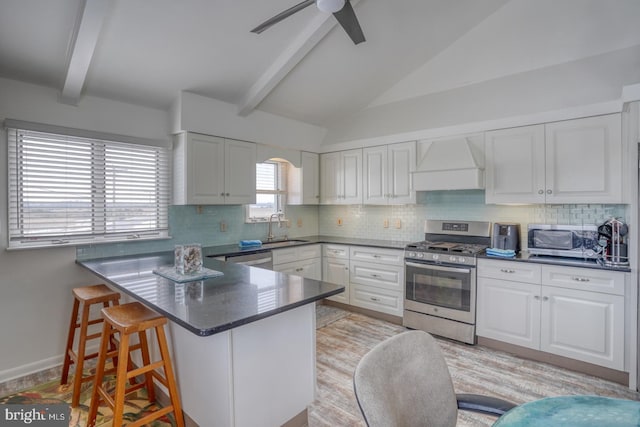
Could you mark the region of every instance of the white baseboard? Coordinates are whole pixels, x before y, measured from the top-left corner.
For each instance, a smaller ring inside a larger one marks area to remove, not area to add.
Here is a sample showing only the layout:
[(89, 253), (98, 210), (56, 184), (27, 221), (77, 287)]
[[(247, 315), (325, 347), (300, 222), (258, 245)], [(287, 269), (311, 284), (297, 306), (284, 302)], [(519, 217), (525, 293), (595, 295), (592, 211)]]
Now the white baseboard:
[(0, 371), (0, 383), (2, 383), (33, 374), (52, 368), (62, 365), (63, 361), (62, 355), (60, 355), (16, 367), (2, 371)]

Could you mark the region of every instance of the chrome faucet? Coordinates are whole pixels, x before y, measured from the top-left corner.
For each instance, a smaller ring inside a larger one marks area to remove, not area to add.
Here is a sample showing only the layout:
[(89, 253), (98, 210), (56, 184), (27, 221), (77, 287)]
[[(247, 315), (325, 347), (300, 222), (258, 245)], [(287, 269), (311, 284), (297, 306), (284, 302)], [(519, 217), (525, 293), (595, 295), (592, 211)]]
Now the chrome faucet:
[(272, 213), (269, 219), (268, 230), (267, 242), (271, 242), (274, 238), (275, 237), (273, 233), (272, 228), (273, 219), (275, 216), (278, 220), (278, 225), (280, 226), (281, 217), (283, 216), (282, 212)]

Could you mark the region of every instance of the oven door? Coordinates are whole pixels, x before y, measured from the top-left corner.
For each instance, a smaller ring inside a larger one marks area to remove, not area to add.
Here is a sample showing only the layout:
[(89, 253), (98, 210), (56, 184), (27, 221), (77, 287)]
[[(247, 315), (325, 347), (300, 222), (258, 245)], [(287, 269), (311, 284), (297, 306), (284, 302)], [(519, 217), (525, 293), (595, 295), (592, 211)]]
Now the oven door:
[(475, 267), (457, 267), (438, 264), (405, 261), (405, 309), (471, 324), (475, 323), (476, 288), (475, 277)]

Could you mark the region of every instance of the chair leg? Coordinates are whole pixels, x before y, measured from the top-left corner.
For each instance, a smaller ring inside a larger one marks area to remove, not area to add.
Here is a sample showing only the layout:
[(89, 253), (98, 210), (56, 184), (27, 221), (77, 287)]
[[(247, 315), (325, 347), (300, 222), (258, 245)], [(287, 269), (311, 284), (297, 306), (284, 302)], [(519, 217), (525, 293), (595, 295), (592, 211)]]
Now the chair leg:
[(88, 427), (94, 427), (95, 425), (100, 399), (99, 389), (101, 388), (104, 376), (105, 365), (108, 348), (108, 340), (111, 335), (111, 326), (105, 322), (103, 326), (103, 330), (95, 376), (87, 422)]
[(173, 408), (175, 420), (178, 427), (184, 427), (184, 420), (179, 396), (176, 384), (169, 351), (168, 348), (163, 324), (155, 327), (158, 340), (158, 343), (161, 355), (164, 362), (164, 374), (167, 384), (171, 404)]
[(66, 346), (63, 366), (60, 385), (64, 385), (67, 384), (70, 365), (72, 362), (71, 357), (69, 352), (72, 351), (73, 344), (75, 336), (76, 325), (78, 320), (77, 318), (79, 309), (79, 301), (74, 298), (74, 302), (71, 317)]

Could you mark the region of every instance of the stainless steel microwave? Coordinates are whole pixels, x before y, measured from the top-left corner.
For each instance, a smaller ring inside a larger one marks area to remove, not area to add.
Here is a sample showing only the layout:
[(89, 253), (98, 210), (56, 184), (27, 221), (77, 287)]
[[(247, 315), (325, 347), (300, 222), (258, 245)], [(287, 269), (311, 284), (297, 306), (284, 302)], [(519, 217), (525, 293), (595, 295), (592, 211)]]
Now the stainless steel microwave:
[(538, 224), (528, 224), (528, 250), (530, 254), (563, 257), (594, 259), (598, 258), (602, 248), (598, 243), (598, 236), (597, 225), (560, 225)]

